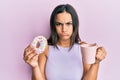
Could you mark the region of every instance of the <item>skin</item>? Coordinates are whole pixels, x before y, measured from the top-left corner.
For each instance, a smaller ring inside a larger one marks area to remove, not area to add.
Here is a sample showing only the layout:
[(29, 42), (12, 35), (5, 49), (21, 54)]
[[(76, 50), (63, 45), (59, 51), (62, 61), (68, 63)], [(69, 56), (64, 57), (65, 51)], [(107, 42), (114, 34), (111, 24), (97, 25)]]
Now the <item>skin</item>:
[[(34, 48), (30, 45), (26, 48), (25, 47), (24, 54), (24, 61), (31, 66), (32, 70), (32, 80), (46, 80), (45, 73), (45, 66), (47, 59), (48, 51), (49, 47), (47, 44), (46, 49), (42, 54), (38, 55)], [(73, 32), (72, 19), (70, 14), (64, 11), (63, 13), (59, 13), (56, 17), (56, 30), (59, 37), (59, 40), (57, 44), (60, 46), (65, 47), (69, 47), (70, 45), (70, 38)], [(96, 53), (96, 60), (94, 64), (87, 64), (83, 62), (84, 71), (83, 74), (82, 80), (97, 80), (98, 71), (100, 63), (105, 57), (106, 56), (106, 52), (104, 48), (102, 47), (98, 47)], [(81, 42), (81, 44), (86, 44), (85, 42)]]
[(56, 30), (59, 37), (59, 39), (58, 44), (63, 47), (69, 47), (70, 45), (70, 38), (73, 32), (72, 19), (71, 15), (69, 13), (65, 12), (61, 13), (56, 16)]

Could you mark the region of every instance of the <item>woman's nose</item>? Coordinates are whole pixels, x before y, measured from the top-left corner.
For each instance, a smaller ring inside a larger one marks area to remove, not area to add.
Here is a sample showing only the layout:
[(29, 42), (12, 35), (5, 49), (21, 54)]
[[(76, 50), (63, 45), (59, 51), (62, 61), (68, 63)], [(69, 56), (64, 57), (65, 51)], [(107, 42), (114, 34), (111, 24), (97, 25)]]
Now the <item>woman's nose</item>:
[(62, 32), (66, 32), (67, 31), (65, 23), (63, 26), (62, 24)]

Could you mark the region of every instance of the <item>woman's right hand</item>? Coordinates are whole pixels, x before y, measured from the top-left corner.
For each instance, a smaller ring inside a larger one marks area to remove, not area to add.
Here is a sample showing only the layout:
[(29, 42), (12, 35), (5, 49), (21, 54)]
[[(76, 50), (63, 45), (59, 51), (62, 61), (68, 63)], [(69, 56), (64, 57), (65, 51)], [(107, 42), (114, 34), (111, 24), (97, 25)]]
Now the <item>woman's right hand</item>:
[(29, 45), (26, 49), (25, 47), (23, 58), (25, 62), (29, 64), (32, 68), (37, 67), (38, 67), (38, 56), (39, 56), (36, 51), (32, 45)]

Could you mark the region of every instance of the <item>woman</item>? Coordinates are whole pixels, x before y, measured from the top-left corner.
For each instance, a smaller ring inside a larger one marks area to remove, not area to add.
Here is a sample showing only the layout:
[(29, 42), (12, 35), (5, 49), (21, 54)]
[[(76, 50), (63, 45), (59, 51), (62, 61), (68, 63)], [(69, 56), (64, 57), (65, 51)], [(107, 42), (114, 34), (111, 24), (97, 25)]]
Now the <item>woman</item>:
[(65, 5), (59, 5), (53, 10), (50, 21), (51, 30), (51, 34), (49, 39), (48, 40), (48, 46), (47, 46), (45, 51), (42, 54), (38, 55), (34, 48), (30, 45), (25, 49), (24, 54), (24, 58), (25, 62), (29, 64), (32, 68), (32, 80), (97, 80), (98, 70), (100, 62), (105, 58), (106, 54), (105, 49), (102, 47), (98, 47), (96, 53), (96, 60), (94, 64), (87, 64), (82, 61), (82, 58), (80, 48), (80, 44), (86, 44), (80, 40), (78, 32), (79, 28), (79, 22), (77, 14), (75, 10), (71, 5), (67, 4)]

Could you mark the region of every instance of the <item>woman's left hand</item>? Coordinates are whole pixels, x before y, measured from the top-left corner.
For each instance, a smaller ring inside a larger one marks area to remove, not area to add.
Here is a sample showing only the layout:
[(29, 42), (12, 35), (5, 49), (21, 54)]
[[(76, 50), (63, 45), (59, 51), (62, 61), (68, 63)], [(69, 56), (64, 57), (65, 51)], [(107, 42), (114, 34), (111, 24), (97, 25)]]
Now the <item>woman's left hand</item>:
[(105, 58), (107, 53), (106, 54), (106, 50), (102, 47), (98, 47), (96, 51), (96, 59), (95, 63), (99, 63), (100, 62)]

